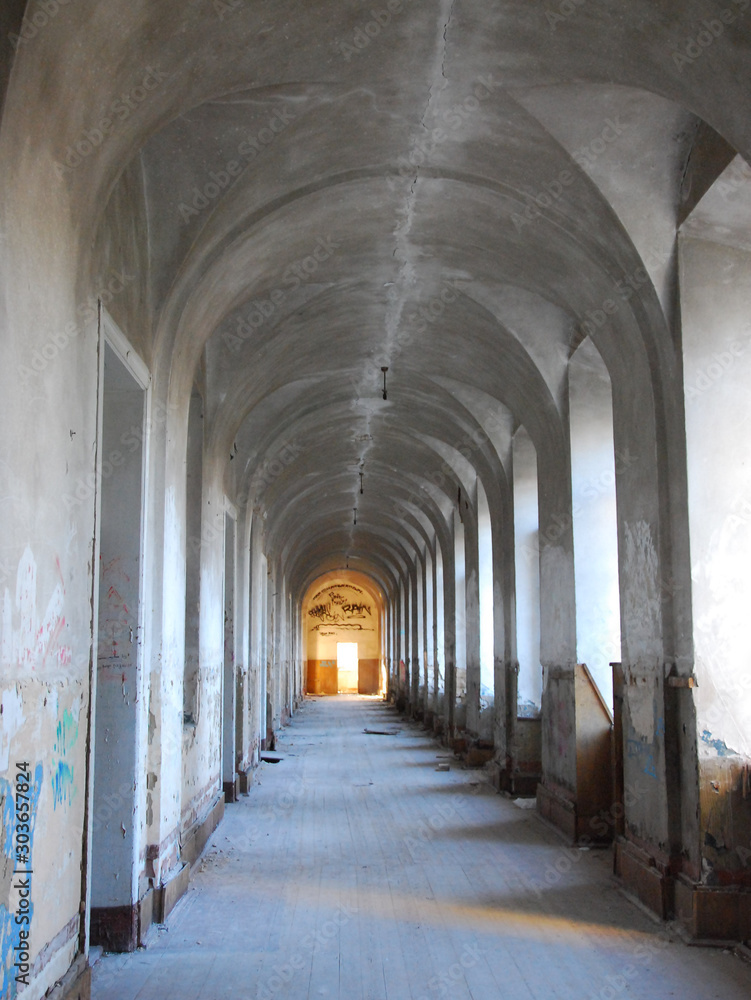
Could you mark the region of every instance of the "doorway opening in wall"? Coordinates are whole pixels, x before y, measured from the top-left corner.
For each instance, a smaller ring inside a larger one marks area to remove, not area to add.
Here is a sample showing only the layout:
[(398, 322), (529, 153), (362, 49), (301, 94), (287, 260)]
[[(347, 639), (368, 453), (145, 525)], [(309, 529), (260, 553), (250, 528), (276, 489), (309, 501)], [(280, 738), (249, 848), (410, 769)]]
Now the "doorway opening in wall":
[(349, 642), (337, 642), (337, 661), (338, 689), (339, 693), (359, 693), (359, 669), (358, 644)]
[(114, 951), (132, 951), (138, 943), (139, 861), (141, 827), (151, 822), (151, 792), (147, 790), (145, 758), (140, 756), (143, 694), (143, 630), (144, 498), (146, 491), (149, 408), (149, 372), (111, 320), (102, 314), (98, 448), (98, 506), (96, 602), (96, 655), (93, 682), (93, 740), (92, 744), (90, 942)]

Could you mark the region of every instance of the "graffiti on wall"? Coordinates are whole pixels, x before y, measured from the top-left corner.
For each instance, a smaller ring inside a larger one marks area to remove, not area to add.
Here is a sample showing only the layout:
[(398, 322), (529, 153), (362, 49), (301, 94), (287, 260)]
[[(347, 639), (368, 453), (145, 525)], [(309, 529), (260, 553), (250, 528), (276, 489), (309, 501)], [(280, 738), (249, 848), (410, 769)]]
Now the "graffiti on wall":
[(331, 630), (360, 631), (374, 631), (373, 613), (372, 604), (368, 602), (368, 596), (360, 588), (347, 584), (326, 586), (312, 598), (308, 616), (317, 622), (311, 626), (311, 631), (317, 631), (321, 634), (333, 634)]
[(55, 574), (58, 578), (41, 619), (37, 608), (37, 565), (31, 549), (27, 545), (18, 564), (15, 601), (8, 588), (4, 590), (2, 616), (2, 637), (0, 641), (0, 661), (3, 668), (19, 668), (32, 671), (52, 665), (67, 667), (71, 661), (71, 650), (60, 642), (66, 623), (64, 615), (65, 596), (62, 573), (59, 562), (55, 560)]
[[(23, 854), (24, 862), (20, 864), (18, 854), (18, 834), (19, 820), (16, 810), (14, 786), (4, 778), (0, 778), (0, 808), (3, 829), (1, 842), (0, 871), (4, 876), (14, 872), (19, 868), (33, 869), (33, 845), (38, 803), (43, 781), (43, 768), (41, 763), (36, 765), (32, 784), (28, 795), (29, 801), (28, 812), (31, 820), (25, 824), (28, 828), (26, 847)], [(3, 895), (0, 899), (0, 983), (2, 1000), (14, 1000), (17, 993), (17, 984), (13, 969), (20, 948), (22, 925), (16, 919), (16, 907), (11, 901), (11, 876), (3, 884)], [(29, 926), (33, 920), (33, 898), (27, 907)]]
[(75, 794), (74, 773), (74, 768), (69, 762), (68, 757), (77, 741), (79, 732), (78, 720), (67, 708), (58, 722), (54, 747), (56, 756), (51, 777), (53, 792), (53, 808), (56, 809), (58, 805), (71, 803)]

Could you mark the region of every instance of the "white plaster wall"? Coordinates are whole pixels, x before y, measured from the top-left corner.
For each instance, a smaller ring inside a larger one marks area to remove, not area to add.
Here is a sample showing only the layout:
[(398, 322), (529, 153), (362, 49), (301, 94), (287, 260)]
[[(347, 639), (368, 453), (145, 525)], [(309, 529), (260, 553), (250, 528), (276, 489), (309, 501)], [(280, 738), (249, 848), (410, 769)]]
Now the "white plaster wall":
[(748, 621), (751, 604), (751, 464), (749, 460), (751, 428), (751, 252), (693, 239), (681, 240), (681, 275), (690, 529), (695, 656), (698, 687), (696, 694), (700, 754), (723, 755), (730, 750), (751, 756), (751, 671), (749, 667)]
[(577, 660), (586, 664), (605, 699), (612, 709), (612, 668), (608, 665), (621, 659), (616, 494), (616, 476), (618, 468), (614, 453), (611, 382), (602, 358), (590, 340), (586, 339), (577, 350), (569, 364), (569, 392), (575, 580), (576, 584), (576, 616)]
[(425, 595), (425, 562), (418, 559), (416, 563), (417, 577), (417, 628), (418, 646), (414, 651), (414, 655), (415, 665), (419, 672), (419, 703), (424, 706), (426, 697), (427, 679), (427, 665), (425, 627), (425, 609), (424, 605)]
[[(45, 967), (25, 995), (35, 1000), (64, 973), (77, 950), (86, 778), (86, 761), (95, 493), (94, 459), (96, 434), (97, 322), (76, 312), (74, 255), (57, 251), (72, 239), (64, 206), (57, 202), (51, 177), (39, 163), (47, 195), (21, 170), (29, 190), (13, 192), (12, 205), (3, 202), (3, 239), (0, 243), (0, 393), (5, 413), (0, 451), (0, 593), (3, 608), (0, 629), (0, 699), (5, 707), (0, 722), (1, 782), (12, 782), (15, 761), (30, 761), (37, 793), (34, 828), (31, 945), (32, 963), (46, 950)], [(18, 899), (5, 884), (0, 899), (0, 963), (10, 960), (14, 934), (5, 932)], [(78, 332), (61, 349), (53, 343), (68, 323)], [(57, 727), (65, 727), (66, 736), (60, 740)], [(37, 233), (32, 246), (28, 239), (29, 231)]]
[(445, 690), (445, 635), (444, 616), (445, 612), (444, 601), (444, 584), (443, 559), (440, 545), (436, 542), (436, 585), (435, 589), (436, 597), (436, 643), (435, 666), (435, 681), (436, 711), (439, 710), (440, 700)]
[(455, 620), (456, 652), (455, 657), (457, 682), (456, 689), (457, 700), (465, 694), (467, 661), (467, 644), (466, 639), (467, 629), (466, 598), (465, 533), (464, 526), (456, 512), (454, 516), (455, 604), (456, 609)]
[(494, 608), (493, 563), (493, 539), (489, 506), (484, 488), (478, 479), (478, 539), (479, 573), (480, 647), (480, 661), (481, 697), (492, 704), (494, 693)]
[(518, 686), (518, 700), (520, 704), (539, 709), (541, 705), (542, 687), (542, 667), (540, 661), (540, 571), (538, 533), (539, 529), (537, 459), (535, 448), (524, 427), (517, 430), (513, 440), (513, 481), (516, 593), (516, 646), (519, 665)]
[(435, 658), (435, 615), (434, 596), (435, 592), (434, 563), (429, 547), (426, 552), (425, 589), (425, 599), (426, 617), (425, 628), (426, 640), (425, 659), (427, 675), (425, 708), (429, 711), (433, 709), (435, 692), (435, 674), (434, 670)]

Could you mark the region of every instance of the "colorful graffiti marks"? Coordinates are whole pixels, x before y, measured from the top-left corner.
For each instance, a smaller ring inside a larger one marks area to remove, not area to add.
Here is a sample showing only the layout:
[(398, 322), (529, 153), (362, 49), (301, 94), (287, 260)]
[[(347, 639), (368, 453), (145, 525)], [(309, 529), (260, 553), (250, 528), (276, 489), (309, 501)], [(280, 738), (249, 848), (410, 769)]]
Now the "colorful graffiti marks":
[[(2, 851), (3, 896), (0, 900), (0, 979), (1, 987), (0, 1000), (14, 1000), (17, 994), (17, 984), (14, 972), (14, 965), (21, 941), (21, 927), (16, 918), (16, 907), (11, 901), (13, 878), (5, 880), (5, 876), (14, 872), (16, 868), (17, 821), (14, 788), (5, 778), (0, 778), (0, 806), (3, 826)], [(43, 781), (43, 768), (41, 763), (35, 767), (33, 784), (29, 792), (30, 816), (28, 835), (28, 853), (23, 856), (33, 865), (33, 845), (38, 803)], [(28, 907), (29, 920), (33, 922), (33, 898)]]

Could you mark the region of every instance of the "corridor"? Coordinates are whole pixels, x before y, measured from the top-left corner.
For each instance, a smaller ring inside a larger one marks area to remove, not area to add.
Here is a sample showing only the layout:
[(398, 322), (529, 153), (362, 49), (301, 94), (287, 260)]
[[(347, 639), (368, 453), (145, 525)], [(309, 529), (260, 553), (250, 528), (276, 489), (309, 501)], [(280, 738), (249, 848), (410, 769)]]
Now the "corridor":
[[(231, 805), (196, 866), (189, 889), (164, 926), (152, 927), (145, 950), (101, 958), (93, 969), (93, 1000), (304, 1000), (322, 997), (351, 1000), (422, 1000), (443, 997), (479, 1000), (611, 1000), (615, 997), (745, 1000), (751, 995), (751, 967), (726, 951), (687, 947), (663, 925), (654, 922), (623, 897), (610, 873), (612, 851), (572, 851), (534, 813), (493, 792), (481, 770), (466, 770), (418, 726), (406, 722), (380, 699), (357, 696), (308, 699), (277, 739), (278, 763), (261, 763), (248, 796)], [(449, 761), (450, 771), (437, 771), (437, 765)]]

